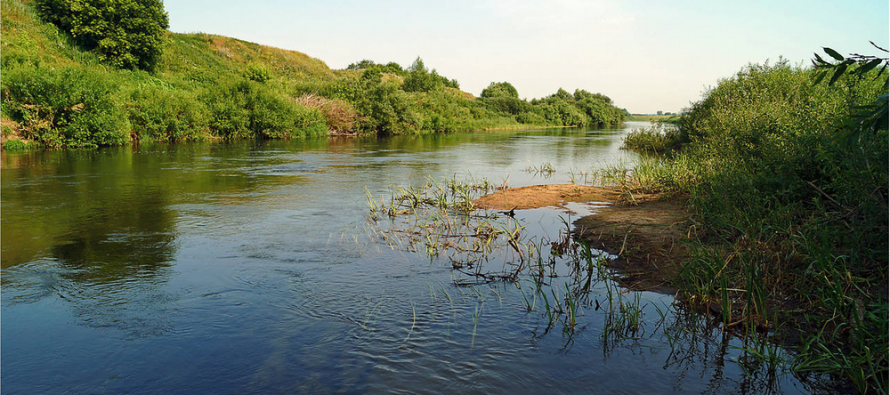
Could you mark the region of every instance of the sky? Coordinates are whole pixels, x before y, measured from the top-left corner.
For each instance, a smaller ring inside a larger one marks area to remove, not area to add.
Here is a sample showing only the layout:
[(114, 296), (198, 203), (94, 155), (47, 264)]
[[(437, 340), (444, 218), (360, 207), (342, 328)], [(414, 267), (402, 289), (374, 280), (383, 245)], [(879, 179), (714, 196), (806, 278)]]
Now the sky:
[(461, 89), (477, 95), (492, 82), (509, 81), (525, 99), (547, 96), (562, 88), (570, 92), (580, 88), (610, 96), (616, 105), (633, 113), (678, 112), (700, 98), (704, 92), (723, 78), (731, 77), (749, 63), (774, 63), (781, 57), (795, 64), (808, 65), (814, 54), (826, 46), (843, 53), (881, 54), (869, 44), (870, 40), (886, 49), (890, 44), (888, 0), (733, 1), (711, 0), (652, 1), (624, 0), (495, 1), (491, 0), (380, 1), (188, 0), (164, 0), (172, 31), (183, 33), (203, 32), (228, 36), (256, 43), (303, 52), (338, 70), (365, 58), (380, 63), (394, 61), (406, 68), (419, 56), (427, 67), (459, 82)]

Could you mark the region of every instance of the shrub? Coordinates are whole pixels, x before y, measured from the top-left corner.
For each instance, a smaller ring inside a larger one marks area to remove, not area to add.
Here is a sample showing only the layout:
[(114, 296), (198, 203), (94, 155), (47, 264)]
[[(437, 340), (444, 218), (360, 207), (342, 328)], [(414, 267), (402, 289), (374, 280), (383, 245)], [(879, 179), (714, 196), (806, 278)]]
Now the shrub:
[(250, 63), (246, 68), (244, 72), (244, 77), (250, 80), (262, 83), (268, 81), (272, 78), (272, 74), (270, 70), (264, 64)]
[(200, 101), (191, 93), (149, 86), (144, 86), (130, 93), (130, 102), (127, 106), (130, 122), (140, 141), (179, 141), (199, 139), (206, 136), (209, 128), (209, 111), (204, 103)]
[(430, 72), (425, 66), (421, 58), (418, 57), (412, 65), (408, 68), (407, 73), (404, 77), (404, 82), (402, 89), (408, 92), (430, 92), (434, 90), (439, 90), (445, 87), (456, 88), (460, 88), (456, 80), (448, 80), (446, 77), (439, 75), (435, 69)]
[(243, 80), (212, 88), (202, 96), (202, 100), (210, 104), (211, 120), (209, 124), (211, 132), (215, 135), (226, 138), (282, 138), (323, 135), (327, 133), (327, 127), (323, 117), (316, 109), (308, 108), (297, 103), (292, 99), (273, 91), (261, 84), (253, 81)]
[(321, 113), (324, 117), (328, 126), (332, 132), (339, 133), (351, 132), (355, 130), (356, 123), (359, 119), (358, 114), (351, 104), (343, 100), (337, 99), (329, 99), (321, 96), (309, 94), (305, 94), (295, 99), (297, 103), (305, 107), (315, 109)]
[(636, 129), (628, 133), (624, 138), (623, 148), (629, 149), (640, 152), (650, 152), (661, 153), (679, 147), (682, 142), (681, 136), (678, 129), (674, 127), (669, 127), (662, 124), (658, 124), (654, 126)]
[(521, 123), (525, 124), (536, 125), (546, 125), (546, 121), (544, 117), (540, 114), (536, 112), (532, 111), (528, 111), (520, 113), (516, 116), (516, 120)]
[(56, 25), (73, 36), (80, 45), (87, 49), (96, 51), (101, 59), (111, 65), (122, 68), (131, 68), (152, 69), (159, 59), (162, 49), (163, 38), (169, 25), (167, 15), (160, 0), (99, 0), (93, 1), (71, 0), (37, 0), (37, 12), (42, 19)]
[(410, 98), (406, 93), (398, 89), (395, 84), (365, 80), (354, 103), (356, 109), (362, 117), (357, 124), (359, 132), (370, 133), (376, 133), (385, 135), (400, 134), (419, 130), (421, 122), (413, 108)]
[(515, 115), (524, 112), (530, 111), (531, 105), (525, 101), (514, 97), (506, 96), (496, 96), (488, 98), (481, 98), (480, 101), (489, 108), (497, 112)]
[(11, 152), (23, 151), (33, 149), (31, 148), (36, 148), (35, 145), (30, 142), (15, 139), (6, 140), (3, 144), (3, 150)]
[(518, 98), (518, 91), (510, 83), (506, 82), (493, 82), (481, 92), (480, 97), (487, 98), (503, 97)]
[(130, 125), (124, 112), (115, 95), (118, 90), (116, 84), (108, 75), (94, 69), (73, 67), (56, 70), (28, 67), (22, 67), (4, 72), (3, 88), (6, 111), (12, 119), (20, 124), (23, 137), (38, 141), (50, 147), (87, 147), (101, 145), (121, 145), (129, 140)]

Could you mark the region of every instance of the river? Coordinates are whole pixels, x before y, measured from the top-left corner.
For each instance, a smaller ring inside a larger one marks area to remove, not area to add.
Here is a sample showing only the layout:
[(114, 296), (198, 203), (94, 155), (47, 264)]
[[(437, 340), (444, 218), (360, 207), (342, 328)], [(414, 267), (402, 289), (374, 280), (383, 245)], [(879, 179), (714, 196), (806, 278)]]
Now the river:
[[(194, 143), (2, 154), (2, 335), (3, 391), (10, 394), (121, 393), (243, 394), (248, 393), (718, 393), (810, 393), (813, 385), (744, 351), (754, 345), (708, 322), (712, 318), (684, 311), (669, 294), (624, 291), (607, 279), (586, 290), (574, 325), (567, 325), (565, 315), (550, 320), (543, 306), (571, 287), (571, 274), (563, 269), (537, 294), (532, 280), (467, 283), (446, 254), (431, 257), (425, 251), (388, 245), (373, 234), (367, 195), (386, 198), (392, 185), (417, 185), (439, 179), (485, 180), (514, 187), (544, 183), (583, 183), (593, 169), (620, 162), (631, 163), (637, 156), (620, 149), (622, 135), (642, 123), (627, 123), (624, 128), (609, 130), (562, 129), (375, 138)], [(551, 241), (578, 215), (556, 208), (518, 211), (515, 219), (534, 240)], [(615, 312), (596, 307), (617, 296), (640, 311), (634, 331), (614, 331)], [(790, 358), (780, 349), (770, 349), (783, 364)], [(547, 164), (553, 167), (552, 175), (533, 171)]]

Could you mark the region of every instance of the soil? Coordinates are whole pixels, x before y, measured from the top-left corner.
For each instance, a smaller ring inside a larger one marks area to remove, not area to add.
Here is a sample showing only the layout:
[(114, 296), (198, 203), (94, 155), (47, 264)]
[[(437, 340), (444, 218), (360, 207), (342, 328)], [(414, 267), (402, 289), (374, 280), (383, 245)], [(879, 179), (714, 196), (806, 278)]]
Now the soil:
[(559, 206), (569, 202), (617, 202), (621, 196), (621, 191), (614, 188), (605, 188), (577, 185), (556, 184), (558, 185), (539, 185), (508, 189), (483, 196), (473, 201), (474, 206), (478, 208), (499, 210), (522, 209), (528, 209), (552, 206)]
[(609, 261), (608, 266), (615, 269), (622, 284), (631, 289), (643, 289), (667, 293), (675, 293), (667, 282), (676, 275), (682, 257), (689, 252), (682, 240), (696, 230), (679, 199), (669, 199), (659, 194), (634, 194), (632, 199), (618, 187), (596, 187), (573, 185), (538, 185), (527, 187), (513, 188), (483, 196), (473, 202), (476, 207), (497, 210), (526, 209), (563, 205), (568, 202), (605, 202), (613, 204), (599, 209), (597, 213), (575, 221), (575, 235), (591, 243), (591, 247), (617, 255), (617, 259)]

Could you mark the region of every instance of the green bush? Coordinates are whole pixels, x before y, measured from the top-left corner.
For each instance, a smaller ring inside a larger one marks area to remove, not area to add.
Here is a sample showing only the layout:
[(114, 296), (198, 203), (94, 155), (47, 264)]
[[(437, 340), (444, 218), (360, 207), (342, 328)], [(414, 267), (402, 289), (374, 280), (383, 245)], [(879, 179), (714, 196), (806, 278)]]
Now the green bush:
[(504, 96), (494, 96), (492, 97), (479, 99), (484, 105), (493, 111), (513, 115), (517, 115), (523, 112), (531, 111), (531, 105), (526, 101), (514, 97)]
[(101, 59), (111, 65), (122, 68), (152, 69), (160, 58), (164, 36), (169, 25), (167, 15), (160, 0), (102, 0), (92, 1), (70, 0), (37, 0), (37, 12), (42, 19), (56, 25), (73, 36), (80, 45), (87, 49), (96, 51)]
[(532, 111), (528, 111), (520, 113), (516, 116), (516, 120), (521, 123), (525, 124), (536, 125), (544, 125), (547, 123), (545, 118), (540, 114), (536, 112)]
[(28, 150), (35, 148), (35, 144), (21, 140), (11, 140), (4, 141), (3, 146), (3, 150), (11, 152), (23, 151)]
[(363, 133), (376, 133), (384, 135), (401, 134), (420, 130), (422, 122), (415, 112), (409, 95), (399, 89), (395, 84), (366, 80), (357, 95), (356, 99), (353, 104), (362, 118), (357, 124), (358, 130)]
[[(886, 79), (876, 78), (877, 70), (864, 76), (841, 77), (833, 87), (815, 83), (818, 71), (789, 66), (784, 60), (774, 65), (751, 65), (718, 84), (679, 119), (680, 138), (690, 141), (679, 154), (668, 157), (660, 173), (671, 177), (659, 183), (689, 195), (690, 203), (709, 232), (709, 244), (694, 244), (693, 253), (697, 258), (684, 263), (677, 285), (686, 292), (705, 297), (715, 289), (714, 267), (721, 271), (726, 286), (744, 289), (758, 288), (762, 298), (780, 309), (789, 305), (808, 311), (807, 325), (824, 330), (820, 333), (806, 333), (809, 350), (802, 352), (799, 363), (816, 370), (825, 369), (849, 376), (862, 391), (871, 383), (887, 383), (887, 333), (888, 173), (888, 145), (887, 124), (854, 140), (844, 138), (862, 127), (856, 116), (858, 109), (887, 94)], [(777, 314), (779, 321), (795, 325), (793, 318)], [(824, 361), (843, 361), (843, 365), (827, 365)]]
[(140, 141), (180, 141), (201, 139), (207, 136), (210, 116), (209, 111), (204, 103), (198, 100), (196, 96), (188, 92), (161, 88), (150, 86), (144, 86), (132, 92), (127, 106), (128, 116), (131, 124)]
[(518, 98), (518, 91), (510, 83), (506, 82), (493, 82), (481, 92), (480, 97), (485, 98), (505, 97), (514, 98)]
[(677, 128), (666, 126), (663, 124), (658, 124), (654, 126), (635, 129), (627, 134), (624, 138), (623, 148), (629, 149), (640, 152), (660, 153), (677, 148), (683, 143), (680, 132)]
[(244, 77), (250, 80), (262, 83), (268, 81), (272, 78), (272, 74), (269, 69), (269, 68), (264, 65), (255, 63), (252, 63), (247, 66), (244, 73)]
[(31, 67), (22, 67), (4, 71), (3, 87), (5, 110), (10, 117), (21, 125), (23, 136), (51, 147), (87, 147), (105, 145), (119, 145), (129, 141), (130, 126), (124, 110), (115, 96), (119, 90), (113, 78), (98, 70), (89, 68), (70, 67), (57, 70)]
[(404, 77), (404, 82), (402, 89), (408, 92), (430, 92), (436, 90), (440, 90), (445, 87), (459, 89), (459, 85), (456, 80), (448, 80), (446, 77), (439, 75), (435, 69), (430, 72), (425, 66), (421, 58), (418, 57), (412, 65), (408, 69)]
[(316, 110), (297, 104), (294, 99), (280, 94), (261, 84), (253, 81), (244, 80), (218, 86), (206, 92), (200, 99), (209, 104), (211, 117), (209, 124), (211, 132), (215, 135), (226, 138), (286, 138), (325, 135), (328, 130), (323, 116)]

